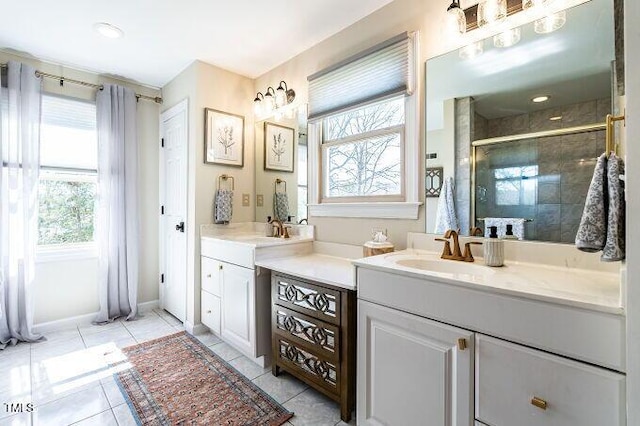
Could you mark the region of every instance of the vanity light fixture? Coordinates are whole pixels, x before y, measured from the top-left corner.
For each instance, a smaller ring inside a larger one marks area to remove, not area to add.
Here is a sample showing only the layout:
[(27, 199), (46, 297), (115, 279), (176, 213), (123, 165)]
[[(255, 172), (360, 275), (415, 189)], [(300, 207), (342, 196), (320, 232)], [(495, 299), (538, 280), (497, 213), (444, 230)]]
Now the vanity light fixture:
[(445, 26), (446, 30), (449, 35), (462, 35), (466, 33), (467, 23), (466, 16), (464, 12), (461, 8), (458, 0), (453, 0), (451, 4), (447, 9)]
[(507, 0), (485, 0), (478, 4), (477, 15), (477, 23), (479, 27), (484, 27), (497, 25), (505, 20), (507, 16)]
[(270, 114), (276, 107), (275, 96), (275, 92), (273, 88), (274, 87), (269, 86), (266, 91), (264, 97), (264, 111), (268, 114)]
[(272, 86), (268, 87), (264, 94), (259, 91), (254, 99), (254, 113), (257, 117), (264, 116), (270, 116), (272, 112), (277, 121), (283, 117), (293, 118), (295, 114), (295, 108), (292, 104), (295, 99), (295, 92), (293, 89), (289, 89), (285, 81), (280, 81), (278, 88), (274, 90)]
[(483, 54), (484, 50), (483, 42), (482, 40), (475, 43), (472, 43), (463, 47), (459, 49), (459, 57), (464, 60), (472, 59), (479, 56)]
[(275, 97), (276, 105), (278, 108), (291, 103), (295, 98), (295, 92), (293, 89), (289, 89), (285, 81), (280, 81), (278, 88), (277, 88)]
[(516, 44), (520, 41), (521, 37), (521, 29), (518, 27), (500, 33), (495, 35), (493, 39), (495, 47), (500, 48), (507, 48), (512, 46)]
[(557, 13), (549, 15), (535, 21), (534, 24), (534, 29), (536, 33), (541, 34), (547, 34), (555, 31), (561, 28), (565, 25), (566, 21), (566, 11), (562, 11)]
[(254, 114), (259, 117), (262, 113), (262, 101), (264, 100), (264, 96), (261, 92), (257, 92), (255, 100), (254, 98)]
[(539, 9), (550, 6), (550, 5), (555, 0), (522, 0), (522, 9), (525, 10), (534, 8), (535, 9)]
[(531, 99), (532, 102), (536, 103), (540, 103), (548, 101), (550, 98), (550, 96), (546, 95), (540, 95), (542, 96), (538, 96)]
[(104, 37), (114, 39), (120, 38), (124, 36), (124, 32), (119, 28), (114, 25), (104, 22), (100, 22), (93, 25), (94, 30)]

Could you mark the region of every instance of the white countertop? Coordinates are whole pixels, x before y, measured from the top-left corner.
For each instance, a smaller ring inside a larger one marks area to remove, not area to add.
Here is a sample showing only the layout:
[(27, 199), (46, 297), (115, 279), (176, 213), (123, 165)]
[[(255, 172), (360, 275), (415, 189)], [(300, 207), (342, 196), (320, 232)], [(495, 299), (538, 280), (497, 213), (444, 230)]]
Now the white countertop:
[(355, 272), (351, 259), (323, 254), (313, 253), (299, 256), (271, 259), (256, 261), (256, 265), (275, 271), (293, 276), (350, 290), (356, 290)]
[[(480, 258), (465, 271), (466, 263), (447, 260), (439, 260), (439, 253), (413, 249), (409, 249), (397, 252), (353, 261), (356, 266), (380, 270), (391, 273), (443, 282), (479, 290), (534, 299), (615, 314), (624, 314), (621, 304), (620, 285), (619, 275), (613, 273), (511, 261), (498, 268), (485, 267)], [(459, 264), (460, 272), (436, 272), (398, 264), (397, 260), (407, 260), (419, 258), (435, 261), (447, 262), (447, 266)], [(473, 267), (474, 272), (468, 272)]]
[(314, 226), (307, 225), (285, 224), (290, 230), (290, 238), (266, 237), (264, 234), (265, 223), (245, 222), (247, 223), (237, 223), (225, 225), (201, 225), (201, 238), (214, 240), (231, 242), (256, 248), (294, 244), (313, 241)]

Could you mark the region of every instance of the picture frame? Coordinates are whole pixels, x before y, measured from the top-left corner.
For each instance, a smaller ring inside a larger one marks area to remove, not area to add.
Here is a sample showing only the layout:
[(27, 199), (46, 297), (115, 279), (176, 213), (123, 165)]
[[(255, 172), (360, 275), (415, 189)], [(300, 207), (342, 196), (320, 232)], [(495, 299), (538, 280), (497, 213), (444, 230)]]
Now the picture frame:
[(217, 164), (238, 167), (244, 167), (244, 116), (217, 110), (209, 108), (205, 108), (205, 128), (204, 161), (207, 164)]
[(265, 121), (264, 126), (264, 170), (269, 170), (293, 173), (294, 169), (295, 129)]

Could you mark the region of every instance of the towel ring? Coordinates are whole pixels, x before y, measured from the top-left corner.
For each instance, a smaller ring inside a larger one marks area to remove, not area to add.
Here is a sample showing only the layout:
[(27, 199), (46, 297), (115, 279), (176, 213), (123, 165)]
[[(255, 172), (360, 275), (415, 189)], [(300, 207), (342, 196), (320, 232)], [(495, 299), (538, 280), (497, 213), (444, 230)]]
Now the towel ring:
[(221, 189), (222, 185), (222, 181), (225, 181), (230, 180), (231, 182), (231, 189), (234, 190), (235, 188), (235, 184), (234, 177), (226, 174), (223, 174), (219, 176), (218, 181), (218, 189)]
[(288, 192), (287, 191), (287, 183), (286, 181), (279, 178), (278, 177), (275, 181), (274, 188), (274, 192), (278, 192), (278, 185), (280, 184), (284, 184), (284, 193)]

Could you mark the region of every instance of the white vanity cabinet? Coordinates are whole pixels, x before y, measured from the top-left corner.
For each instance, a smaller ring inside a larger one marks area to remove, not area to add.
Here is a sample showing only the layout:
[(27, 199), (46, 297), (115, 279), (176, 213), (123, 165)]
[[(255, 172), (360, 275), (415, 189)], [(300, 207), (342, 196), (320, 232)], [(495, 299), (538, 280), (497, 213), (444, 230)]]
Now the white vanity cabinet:
[(473, 382), (474, 340), (471, 332), (364, 301), (358, 302), (358, 424), (365, 425), (473, 425), (474, 420), (473, 405)]
[(222, 290), (221, 329), (220, 335), (226, 341), (246, 354), (256, 357), (256, 321), (255, 317), (256, 313), (255, 305), (257, 289), (256, 284), (255, 270), (250, 269), (227, 263), (221, 263), (221, 286)]

